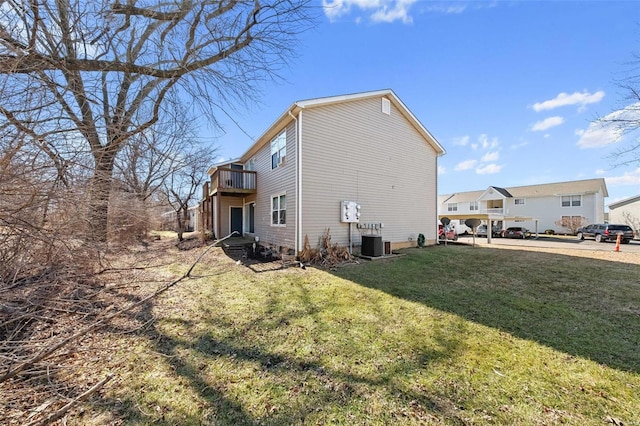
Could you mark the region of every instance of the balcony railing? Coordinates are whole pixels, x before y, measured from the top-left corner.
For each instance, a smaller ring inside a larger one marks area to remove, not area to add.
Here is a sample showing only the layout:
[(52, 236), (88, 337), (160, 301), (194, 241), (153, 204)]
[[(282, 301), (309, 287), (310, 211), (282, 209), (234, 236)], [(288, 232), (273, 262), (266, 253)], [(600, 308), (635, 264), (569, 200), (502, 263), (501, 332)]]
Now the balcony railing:
[(248, 194), (255, 193), (257, 188), (257, 175), (255, 171), (239, 170), (227, 168), (218, 168), (211, 177), (211, 195), (219, 192), (227, 194)]
[(503, 215), (508, 213), (508, 209), (500, 208), (490, 208), (486, 209), (482, 209), (481, 208), (480, 213), (485, 214), (492, 214)]

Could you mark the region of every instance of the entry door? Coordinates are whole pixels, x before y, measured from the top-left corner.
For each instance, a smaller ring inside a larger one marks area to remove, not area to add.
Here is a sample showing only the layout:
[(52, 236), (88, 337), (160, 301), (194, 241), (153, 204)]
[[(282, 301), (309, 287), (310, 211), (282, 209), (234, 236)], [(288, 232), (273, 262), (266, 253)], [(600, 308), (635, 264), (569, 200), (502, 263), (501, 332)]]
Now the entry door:
[(231, 207), (231, 227), (230, 232), (236, 231), (240, 232), (239, 233), (241, 237), (243, 233), (242, 220), (243, 222), (243, 211), (242, 207)]

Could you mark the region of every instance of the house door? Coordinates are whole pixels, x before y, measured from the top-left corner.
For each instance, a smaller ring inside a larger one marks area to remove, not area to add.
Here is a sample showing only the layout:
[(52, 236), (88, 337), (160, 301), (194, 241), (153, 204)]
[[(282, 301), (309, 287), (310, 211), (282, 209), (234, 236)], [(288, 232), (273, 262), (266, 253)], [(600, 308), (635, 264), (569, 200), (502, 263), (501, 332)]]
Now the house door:
[(241, 237), (243, 233), (242, 221), (243, 215), (243, 211), (242, 207), (231, 207), (230, 215), (232, 220), (230, 220), (231, 224), (230, 232), (237, 231)]

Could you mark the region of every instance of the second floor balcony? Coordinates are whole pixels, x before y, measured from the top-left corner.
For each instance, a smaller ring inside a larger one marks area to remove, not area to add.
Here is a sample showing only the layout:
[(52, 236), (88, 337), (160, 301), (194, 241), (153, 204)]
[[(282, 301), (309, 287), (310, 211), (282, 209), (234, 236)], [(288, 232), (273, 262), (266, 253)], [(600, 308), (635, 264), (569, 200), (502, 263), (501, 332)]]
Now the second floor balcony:
[(487, 208), (485, 209), (480, 209), (480, 213), (484, 214), (493, 215), (503, 215), (508, 214), (508, 209), (502, 208)]
[(218, 168), (211, 177), (210, 195), (214, 195), (219, 193), (222, 195), (232, 195), (252, 194), (256, 192), (257, 188), (257, 175), (255, 171), (251, 171), (226, 168)]

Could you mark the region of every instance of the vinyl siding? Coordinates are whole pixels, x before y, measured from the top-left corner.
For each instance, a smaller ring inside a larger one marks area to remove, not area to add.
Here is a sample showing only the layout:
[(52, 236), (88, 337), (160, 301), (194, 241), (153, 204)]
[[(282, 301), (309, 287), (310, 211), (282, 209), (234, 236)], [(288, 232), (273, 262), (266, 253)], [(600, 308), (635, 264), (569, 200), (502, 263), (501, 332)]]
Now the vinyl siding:
[[(329, 228), (333, 243), (347, 245), (349, 241), (349, 224), (340, 222), (340, 204), (342, 200), (357, 201), (361, 206), (360, 223), (385, 223), (381, 234), (384, 241), (390, 241), (398, 245), (412, 241), (414, 245), (419, 233), (423, 233), (428, 241), (436, 241), (437, 211), (436, 152), (391, 103), (391, 115), (381, 113), (381, 98), (371, 98), (302, 110), (302, 216), (303, 236), (307, 235), (312, 246), (316, 246), (319, 237)], [(360, 235), (354, 223), (351, 237), (356, 245), (360, 243)]]
[(640, 201), (635, 201), (615, 208), (609, 207), (609, 223), (616, 224), (626, 224), (632, 227), (636, 233), (636, 239), (640, 239)]
[[(291, 122), (287, 127), (286, 157), (285, 164), (275, 169), (271, 169), (271, 159), (270, 142), (261, 148), (255, 156), (255, 164), (257, 175), (257, 193), (255, 199), (256, 204), (255, 213), (255, 235), (259, 236), (261, 244), (291, 249), (295, 248), (295, 217), (296, 201), (295, 197), (296, 157), (296, 129), (295, 122)], [(287, 211), (286, 226), (282, 227), (271, 226), (271, 197), (282, 193), (286, 194)]]
[(562, 196), (536, 197), (525, 198), (525, 205), (515, 205), (513, 199), (509, 199), (507, 206), (509, 216), (525, 216), (532, 219), (521, 222), (516, 222), (512, 220), (505, 221), (505, 227), (514, 226), (524, 226), (533, 232), (536, 230), (534, 221), (538, 220), (537, 230), (541, 233), (548, 229), (552, 229), (560, 234), (569, 231), (556, 224), (563, 216), (581, 216), (585, 218), (586, 222), (593, 223), (597, 222), (597, 196), (594, 194), (584, 194), (582, 198), (581, 206), (562, 207)]

